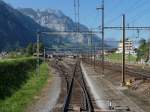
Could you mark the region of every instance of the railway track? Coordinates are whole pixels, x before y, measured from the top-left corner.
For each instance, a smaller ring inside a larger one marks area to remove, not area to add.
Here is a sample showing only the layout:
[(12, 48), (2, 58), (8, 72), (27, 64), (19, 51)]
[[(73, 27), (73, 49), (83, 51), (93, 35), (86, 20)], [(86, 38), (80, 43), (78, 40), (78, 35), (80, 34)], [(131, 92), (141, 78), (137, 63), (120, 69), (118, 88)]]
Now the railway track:
[[(134, 76), (138, 78), (146, 79), (150, 79), (150, 71), (149, 70), (145, 70), (141, 68), (129, 65), (126, 65), (125, 70), (126, 73), (131, 76)], [(121, 70), (122, 66), (123, 65), (119, 64), (110, 62), (105, 62), (105, 68), (108, 69), (118, 72), (122, 72), (122, 68)], [(102, 66), (102, 65), (100, 61), (98, 61), (100, 62), (96, 61), (96, 65), (98, 66)], [(86, 63), (90, 63), (86, 60), (85, 61)]]
[[(142, 70), (142, 69), (131, 66), (126, 65), (125, 69), (126, 73), (132, 76), (135, 76), (139, 78), (146, 79), (150, 79), (150, 75), (148, 71)], [(111, 63), (109, 62), (105, 62), (105, 67), (111, 69), (111, 70), (115, 70), (121, 72), (122, 68), (121, 70), (122, 66), (123, 65)]]
[(81, 62), (77, 61), (73, 72), (73, 77), (72, 77), (70, 85), (67, 96), (66, 95), (66, 99), (64, 103), (64, 107), (63, 111), (66, 112), (76, 111), (85, 112), (93, 112), (94, 110), (94, 109), (90, 95), (88, 90), (84, 79), (81, 71), (80, 63)]
[[(62, 83), (63, 87), (65, 86), (65, 91), (64, 88), (62, 90), (62, 94), (61, 94), (58, 102), (64, 105), (59, 106), (55, 106), (57, 107), (52, 111), (59, 112), (94, 112), (94, 108), (97, 108), (93, 98), (90, 93), (87, 86), (83, 76), (82, 71), (80, 66), (80, 62), (81, 61), (77, 60), (73, 63), (75, 64), (65, 63), (63, 61), (61, 62), (55, 62), (54, 68), (55, 67), (60, 73), (61, 74), (60, 77), (62, 77), (63, 82)], [(63, 103), (62, 101), (63, 99)]]

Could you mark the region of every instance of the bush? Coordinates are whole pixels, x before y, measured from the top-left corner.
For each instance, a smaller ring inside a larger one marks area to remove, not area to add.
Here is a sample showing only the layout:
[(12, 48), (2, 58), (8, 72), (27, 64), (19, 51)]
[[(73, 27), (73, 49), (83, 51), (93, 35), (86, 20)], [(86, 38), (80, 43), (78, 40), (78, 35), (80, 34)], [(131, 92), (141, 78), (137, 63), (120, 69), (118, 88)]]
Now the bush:
[(26, 80), (30, 77), (27, 74), (28, 71), (35, 69), (36, 65), (36, 58), (23, 58), (21, 59), (1, 61), (0, 64), (0, 99), (5, 99), (7, 97), (12, 95), (12, 93), (19, 89), (24, 82), (25, 84)]
[(38, 76), (36, 75), (36, 71), (34, 70), (32, 70), (27, 73), (30, 77), (25, 81), (27, 82), (20, 87), (22, 88), (20, 88), (12, 95), (4, 100), (0, 100), (0, 112), (26, 112), (27, 107), (33, 104), (36, 99), (33, 98), (38, 95), (39, 95), (39, 93), (51, 77), (49, 74), (50, 72), (49, 73), (49, 68), (47, 63), (42, 63), (40, 66), (40, 75)]

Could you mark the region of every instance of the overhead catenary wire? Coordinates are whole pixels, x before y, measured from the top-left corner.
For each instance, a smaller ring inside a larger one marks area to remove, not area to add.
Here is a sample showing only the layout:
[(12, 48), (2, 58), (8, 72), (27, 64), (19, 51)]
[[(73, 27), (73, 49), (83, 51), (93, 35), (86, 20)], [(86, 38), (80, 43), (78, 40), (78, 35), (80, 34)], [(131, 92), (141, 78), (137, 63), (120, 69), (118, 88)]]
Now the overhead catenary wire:
[(139, 12), (135, 15), (128, 19), (130, 20), (128, 20), (129, 22), (130, 23), (134, 22), (142, 18), (146, 15), (149, 14), (150, 7), (146, 8), (140, 12)]
[(120, 20), (120, 17), (123, 15), (121, 14), (113, 18), (108, 21), (105, 22), (105, 24), (108, 24), (116, 22), (119, 18)]
[(114, 6), (110, 9), (115, 10), (119, 8), (121, 3), (122, 3), (122, 0), (118, 0), (116, 4), (114, 4)]
[(75, 31), (77, 31), (77, 15), (76, 4), (76, 0), (74, 0), (74, 15), (75, 27)]
[[(105, 24), (107, 24), (115, 22), (123, 15), (121, 14), (119, 14), (119, 15), (107, 21)], [(139, 4), (139, 0), (138, 0), (135, 2), (131, 5), (130, 4), (130, 8), (129, 6), (128, 8), (125, 12), (125, 13), (129, 10), (133, 8), (133, 5), (134, 7), (136, 3), (136, 6), (138, 2)], [(116, 7), (118, 8), (118, 5), (122, 3), (122, 0), (120, 0), (120, 3), (119, 1), (117, 5), (116, 3)], [(112, 10), (115, 10), (115, 8), (112, 8)]]
[(80, 2), (81, 1), (77, 0), (77, 5), (78, 3), (77, 7), (78, 11), (78, 16), (77, 14), (78, 18), (78, 27), (77, 28), (79, 33), (80, 29)]
[(133, 2), (133, 4), (128, 7), (124, 12), (126, 15), (135, 11), (135, 9), (139, 7), (140, 6), (141, 6), (140, 2), (141, 4), (142, 0), (135, 0), (137, 1)]
[[(105, 24), (113, 23), (113, 22), (118, 20), (121, 16), (121, 14), (119, 14), (119, 15), (105, 22)], [(110, 11), (114, 11), (119, 8), (119, 7), (122, 2), (122, 0), (120, 0), (111, 8), (112, 10)]]
[[(142, 3), (137, 5), (136, 3), (135, 6), (133, 8), (131, 8), (131, 10), (129, 10), (126, 12), (126, 15), (130, 15), (132, 13), (136, 11), (137, 13), (135, 13), (135, 15), (132, 16), (128, 20), (130, 20), (130, 23), (132, 23), (133, 21), (135, 21), (141, 18), (141, 17), (144, 17), (142, 16), (144, 14), (144, 15), (147, 14), (147, 12), (149, 12), (150, 7), (147, 7), (145, 8), (145, 5), (149, 5), (149, 0), (143, 1), (141, 0), (141, 1), (139, 1), (138, 3)], [(136, 9), (138, 9), (138, 13)], [(144, 9), (143, 9), (144, 8)], [(140, 10), (141, 10), (141, 11)], [(141, 15), (141, 16), (140, 16)]]
[[(145, 5), (150, 1), (146, 0), (148, 1), (144, 1), (140, 0), (141, 1), (137, 0), (133, 2), (128, 8), (123, 11), (126, 15), (128, 15), (136, 11), (136, 9), (138, 9), (144, 7), (144, 5)], [(120, 18), (122, 14), (119, 15), (115, 17), (116, 18), (110, 19), (110, 20), (106, 22), (106, 24), (115, 22), (116, 21)], [(132, 21), (135, 21), (136, 20), (138, 16), (137, 14), (136, 17), (136, 19), (134, 19), (135, 18), (135, 16), (132, 17), (132, 18), (130, 18), (135, 20)], [(144, 12), (143, 10), (142, 14)], [(131, 23), (131, 22), (130, 21), (130, 23)]]

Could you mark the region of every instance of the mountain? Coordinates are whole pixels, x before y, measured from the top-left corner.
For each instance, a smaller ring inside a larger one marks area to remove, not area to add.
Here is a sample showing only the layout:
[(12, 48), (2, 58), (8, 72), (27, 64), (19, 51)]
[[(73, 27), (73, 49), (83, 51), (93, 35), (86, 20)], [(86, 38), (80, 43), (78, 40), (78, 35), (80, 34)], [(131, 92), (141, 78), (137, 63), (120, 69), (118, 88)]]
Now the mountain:
[[(28, 44), (32, 42), (32, 43), (36, 42), (36, 33), (38, 30), (42, 31), (73, 31), (77, 30), (75, 28), (76, 24), (75, 22), (60, 11), (58, 10), (49, 9), (43, 10), (34, 10), (30, 8), (25, 8), (15, 9), (1, 0), (0, 1), (0, 47), (0, 51), (5, 50), (12, 50), (16, 48), (22, 47), (26, 47)], [(87, 46), (90, 35), (84, 34), (79, 33), (78, 35), (74, 34), (70, 34), (64, 35), (60, 34), (54, 35), (42, 35), (40, 39), (40, 41), (44, 42), (44, 43), (46, 47), (55, 48), (59, 46), (62, 47), (62, 46), (69, 47), (83, 47)], [(89, 29), (85, 26), (81, 24), (80, 25), (80, 31), (89, 31)], [(94, 42), (100, 42), (100, 38), (95, 35), (93, 37)]]
[(0, 51), (2, 50), (6, 50), (15, 48), (20, 46), (22, 47), (26, 46), (29, 42), (35, 42), (36, 38), (36, 33), (34, 32), (38, 31), (36, 30), (42, 27), (39, 25), (30, 18), (24, 15), (15, 9), (12, 8), (12, 7), (5, 3), (1, 0), (0, 1), (0, 41)]
[(110, 49), (114, 48), (112, 49), (117, 48), (118, 48), (119, 40), (117, 40), (114, 38), (108, 37), (110, 38), (105, 39), (105, 44), (109, 45)]
[[(27, 16), (28, 16), (34, 20), (42, 26), (45, 27), (56, 30), (57, 31), (76, 31), (76, 25), (77, 25), (74, 21), (59, 10), (48, 9), (42, 10), (35, 10), (31, 8), (21, 8), (17, 10), (19, 10), (19, 11)], [(83, 34), (79, 33), (79, 37), (77, 37), (77, 36), (73, 34), (69, 34), (64, 36), (65, 35), (61, 35), (62, 39), (62, 42), (65, 42), (66, 41), (72, 44), (76, 44), (80, 45), (78, 44), (86, 45), (88, 44), (88, 40), (90, 36), (91, 35)], [(81, 24), (79, 26), (79, 30), (82, 31), (89, 31), (89, 29), (85, 26)], [(95, 34), (93, 38), (94, 42), (100, 41), (99, 36), (98, 38)]]
[[(48, 31), (54, 31), (54, 29), (43, 27), (39, 24), (36, 22), (31, 18), (25, 15), (16, 9), (13, 8), (9, 5), (4, 2), (5, 1), (0, 0), (0, 41), (0, 51), (7, 51), (17, 49), (15, 48), (25, 47), (30, 43), (35, 43), (36, 41), (36, 35), (37, 31), (41, 30)], [(43, 41), (45, 45), (57, 44), (58, 38), (56, 37), (62, 37), (59, 35), (53, 36), (43, 35), (41, 41)]]

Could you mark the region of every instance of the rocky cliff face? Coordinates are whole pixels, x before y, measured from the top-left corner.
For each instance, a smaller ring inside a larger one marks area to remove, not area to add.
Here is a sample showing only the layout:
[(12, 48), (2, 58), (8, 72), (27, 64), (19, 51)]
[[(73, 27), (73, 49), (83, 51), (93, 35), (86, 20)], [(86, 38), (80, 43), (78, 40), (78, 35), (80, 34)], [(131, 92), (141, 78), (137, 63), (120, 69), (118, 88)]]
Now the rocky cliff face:
[[(20, 11), (21, 12), (26, 15), (30, 17), (42, 26), (45, 27), (59, 31), (75, 31), (76, 29), (76, 23), (71, 19), (65, 15), (59, 10), (48, 9), (44, 10), (34, 10), (30, 8), (22, 8), (24, 9), (19, 9)], [(88, 43), (88, 39), (89, 35), (79, 34), (78, 38), (76, 35), (68, 34), (70, 35), (65, 36), (61, 35), (62, 37), (67, 38), (67, 40), (71, 42), (71, 43), (75, 43), (86, 44)], [(89, 31), (89, 29), (85, 26), (81, 24), (78, 26), (80, 27), (80, 31)], [(100, 40), (95, 34), (94, 40)]]

